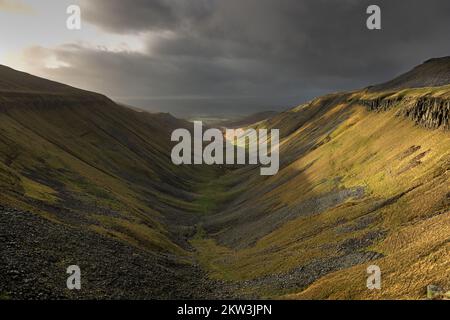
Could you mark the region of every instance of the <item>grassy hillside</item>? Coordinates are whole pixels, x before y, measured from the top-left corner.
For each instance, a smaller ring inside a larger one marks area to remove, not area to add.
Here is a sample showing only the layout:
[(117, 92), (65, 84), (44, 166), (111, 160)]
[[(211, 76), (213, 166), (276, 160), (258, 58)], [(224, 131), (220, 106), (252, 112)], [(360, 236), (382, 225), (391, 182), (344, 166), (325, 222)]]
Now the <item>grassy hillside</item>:
[[(5, 245), (0, 248), (4, 260), (0, 265), (0, 298), (62, 298), (233, 298), (240, 297), (314, 299), (424, 298), (428, 283), (450, 288), (450, 223), (449, 219), (450, 201), (449, 178), (450, 152), (449, 118), (450, 106), (450, 85), (441, 85), (447, 74), (439, 59), (423, 66), (434, 78), (415, 71), (396, 80), (394, 85), (324, 96), (252, 125), (257, 128), (280, 129), (280, 172), (274, 176), (260, 176), (258, 166), (174, 166), (170, 159), (172, 129), (192, 126), (167, 114), (150, 114), (119, 106), (104, 96), (58, 84), (1, 67), (0, 97), (0, 237)], [(65, 267), (70, 264), (81, 264), (88, 280), (81, 297), (64, 291)], [(366, 267), (372, 264), (380, 266), (382, 273), (382, 291), (369, 291), (366, 287)], [(413, 77), (417, 88), (410, 88)]]
[[(261, 293), (265, 297), (282, 296), (292, 298), (425, 298), (427, 284), (436, 283), (445, 287), (450, 284), (448, 271), (450, 266), (449, 251), (450, 231), (448, 225), (450, 202), (449, 177), (450, 151), (450, 136), (447, 130), (448, 126), (449, 87), (404, 90), (400, 92), (372, 94), (364, 91), (326, 96), (279, 115), (258, 126), (281, 128), (282, 138), (280, 159), (283, 167), (276, 176), (268, 178), (258, 176), (243, 169), (230, 173), (224, 181), (229, 181), (228, 192), (235, 190), (240, 194), (230, 205), (205, 219), (203, 226), (207, 232), (192, 241), (198, 250), (200, 259), (214, 278), (247, 281), (241, 292)], [(444, 100), (445, 115), (422, 116), (410, 111), (422, 101), (435, 98)], [(382, 291), (375, 293), (366, 289), (366, 267), (374, 263), (381, 267), (384, 281)], [(378, 110), (375, 106), (395, 98), (396, 102)], [(441, 117), (437, 123), (433, 117)]]
[[(202, 182), (201, 175), (213, 174), (214, 168), (176, 167), (170, 160), (171, 143), (170, 136), (173, 129), (188, 126), (187, 122), (176, 119), (167, 114), (153, 114), (138, 112), (117, 105), (106, 97), (51, 82), (6, 68), (1, 68), (2, 78), (0, 85), (0, 207), (3, 220), (11, 210), (21, 210), (26, 215), (29, 211), (42, 220), (35, 224), (42, 228), (50, 220), (54, 234), (61, 233), (61, 244), (67, 238), (75, 241), (77, 237), (94, 238), (97, 243), (91, 246), (98, 252), (107, 250), (108, 241), (114, 241), (123, 250), (131, 250), (140, 256), (158, 259), (145, 267), (160, 270), (160, 265), (168, 264), (157, 277), (163, 280), (160, 286), (153, 284), (154, 292), (136, 290), (136, 296), (128, 283), (119, 288), (131, 297), (173, 297), (164, 284), (173, 286), (173, 272), (193, 267), (192, 249), (186, 240), (193, 231), (192, 225), (204, 209), (196, 200), (201, 197), (194, 192)], [(43, 256), (55, 256), (55, 264), (50, 265), (64, 274), (61, 264), (67, 260), (70, 253), (52, 247), (42, 239), (37, 248)], [(73, 259), (96, 265), (101, 269), (106, 269), (95, 255), (86, 257), (83, 251)], [(21, 286), (8, 277), (0, 291), (21, 290)], [(2, 256), (30, 249), (27, 237), (18, 249), (11, 248), (12, 253), (3, 252)], [(23, 226), (18, 224), (16, 233), (4, 236), (15, 245)], [(7, 274), (15, 263), (22, 264), (10, 255), (10, 265), (2, 263), (1, 270)], [(187, 270), (183, 280), (186, 284), (195, 277)], [(173, 293), (179, 297), (188, 297), (190, 292)], [(48, 279), (50, 290), (55, 290), (56, 283)], [(40, 270), (37, 266), (30, 272), (39, 274)], [(114, 276), (114, 269), (102, 271)], [(129, 270), (128, 278), (138, 277)], [(0, 236), (6, 231), (3, 225)], [(30, 264), (37, 264), (36, 257)], [(33, 232), (46, 232), (39, 229)]]
[[(161, 209), (164, 205), (172, 207), (173, 212), (182, 209), (195, 209), (178, 196), (177, 187), (181, 193), (192, 182), (183, 182), (178, 176), (190, 177), (188, 173), (170, 165), (169, 146), (164, 120), (175, 121), (159, 115), (143, 117), (130, 111), (119, 108), (112, 104), (103, 106), (94, 104), (76, 107), (54, 106), (43, 109), (30, 106), (12, 108), (0, 113), (1, 135), (0, 153), (2, 157), (1, 172), (5, 179), (1, 180), (5, 190), (3, 204), (26, 209), (42, 210), (45, 215), (64, 222), (66, 218), (73, 216), (73, 223), (80, 224), (95, 225), (98, 219), (109, 220), (112, 225), (119, 223), (122, 219), (139, 221), (148, 225), (154, 231), (148, 234), (150, 242), (155, 241), (154, 245), (162, 250), (170, 243), (164, 230), (158, 221), (161, 217)], [(112, 215), (101, 211), (112, 211), (119, 214), (120, 220), (112, 219)], [(173, 250), (180, 250), (175, 246), (168, 246)]]

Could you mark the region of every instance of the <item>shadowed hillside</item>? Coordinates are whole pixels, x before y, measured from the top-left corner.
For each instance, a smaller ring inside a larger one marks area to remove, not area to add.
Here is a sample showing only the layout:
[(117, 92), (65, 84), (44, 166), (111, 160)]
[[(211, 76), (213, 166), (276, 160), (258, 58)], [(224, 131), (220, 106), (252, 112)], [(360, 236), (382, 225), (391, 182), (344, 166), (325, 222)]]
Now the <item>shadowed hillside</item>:
[[(61, 297), (71, 293), (64, 288), (65, 270), (72, 263), (91, 271), (86, 273), (87, 283), (80, 297), (112, 297), (165, 298), (203, 296), (207, 280), (199, 281), (203, 276), (193, 261), (191, 248), (186, 239), (201, 207), (194, 203), (197, 196), (194, 192), (202, 168), (178, 167), (172, 165), (170, 158), (170, 134), (174, 128), (186, 127), (187, 123), (165, 114), (140, 113), (117, 105), (104, 96), (76, 89), (2, 67), (0, 71), (0, 219), (1, 255), (6, 258), (0, 265), (0, 293), (15, 298), (30, 297)], [(29, 287), (37, 281), (41, 286)], [(207, 168), (206, 174), (213, 169)]]

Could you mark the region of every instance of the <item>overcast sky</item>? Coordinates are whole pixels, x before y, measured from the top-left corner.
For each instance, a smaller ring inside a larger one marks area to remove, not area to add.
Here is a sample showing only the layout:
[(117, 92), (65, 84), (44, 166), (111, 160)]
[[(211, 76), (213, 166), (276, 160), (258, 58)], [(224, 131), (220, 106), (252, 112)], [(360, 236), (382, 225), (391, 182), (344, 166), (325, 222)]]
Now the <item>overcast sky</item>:
[[(389, 79), (432, 57), (450, 55), (450, 0), (388, 0), (384, 1), (346, 0), (72, 0), (0, 0), (0, 63), (28, 72), (83, 88), (104, 93), (117, 100), (178, 114), (244, 112), (279, 108), (284, 109), (325, 93), (359, 88)], [(366, 27), (366, 8), (371, 4), (380, 5), (382, 12), (382, 30), (369, 31)], [(66, 28), (66, 9), (71, 3), (81, 6), (82, 30), (71, 31)]]

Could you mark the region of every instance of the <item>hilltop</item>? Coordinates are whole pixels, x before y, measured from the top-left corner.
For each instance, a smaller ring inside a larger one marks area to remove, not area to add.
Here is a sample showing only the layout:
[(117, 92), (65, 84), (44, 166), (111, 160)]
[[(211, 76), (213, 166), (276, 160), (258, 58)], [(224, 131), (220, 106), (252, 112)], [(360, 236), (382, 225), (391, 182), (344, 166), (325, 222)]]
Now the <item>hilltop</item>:
[(369, 88), (369, 90), (373, 92), (380, 91), (394, 91), (409, 88), (438, 87), (448, 85), (450, 82), (450, 56), (447, 57), (433, 58), (426, 61), (422, 64), (414, 68), (410, 71), (397, 77), (396, 78), (385, 83), (376, 85)]

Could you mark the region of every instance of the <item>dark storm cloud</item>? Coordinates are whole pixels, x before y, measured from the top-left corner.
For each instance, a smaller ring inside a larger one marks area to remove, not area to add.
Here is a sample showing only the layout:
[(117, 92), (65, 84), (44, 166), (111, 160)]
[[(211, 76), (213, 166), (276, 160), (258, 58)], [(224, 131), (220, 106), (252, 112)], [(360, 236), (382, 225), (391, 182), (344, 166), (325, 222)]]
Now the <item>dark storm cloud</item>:
[(212, 9), (213, 1), (207, 0), (193, 0), (189, 1), (183, 0), (134, 0), (130, 1), (116, 0), (105, 0), (93, 1), (82, 0), (82, 6), (85, 19), (93, 23), (101, 26), (107, 30), (119, 33), (140, 32), (150, 30), (162, 30), (178, 28), (182, 27), (186, 21), (192, 22), (196, 19), (199, 19), (208, 14)]
[[(149, 47), (148, 54), (108, 53), (85, 50), (66, 50), (62, 47), (57, 53), (79, 70), (90, 70), (73, 72), (90, 72), (91, 76), (104, 86), (104, 92), (115, 95), (162, 96), (168, 95), (227, 96), (261, 96), (262, 103), (267, 96), (277, 97), (278, 104), (290, 103), (289, 97), (295, 97), (299, 103), (312, 96), (332, 91), (357, 88), (388, 79), (431, 57), (450, 55), (450, 0), (392, 0), (376, 1), (354, 0), (310, 0), (155, 0), (147, 1), (97, 0), (82, 2), (83, 16), (98, 27), (121, 34), (145, 34), (149, 31), (158, 32), (168, 32), (169, 36), (162, 36)], [(371, 4), (378, 4), (382, 10), (382, 31), (369, 31), (366, 27), (366, 8)]]

